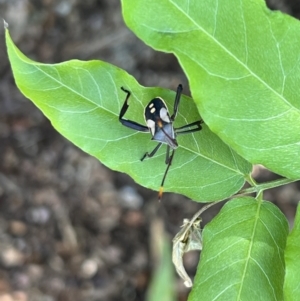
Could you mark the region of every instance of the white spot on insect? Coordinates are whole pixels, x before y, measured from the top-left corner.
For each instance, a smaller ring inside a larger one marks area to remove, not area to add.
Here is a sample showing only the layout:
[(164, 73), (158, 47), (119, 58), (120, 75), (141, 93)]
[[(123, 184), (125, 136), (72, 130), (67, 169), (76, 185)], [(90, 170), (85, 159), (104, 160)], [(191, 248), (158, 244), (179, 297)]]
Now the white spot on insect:
[(155, 132), (155, 122), (153, 120), (149, 119), (146, 121), (146, 123), (151, 132), (152, 136), (154, 136)]
[(150, 112), (153, 114), (156, 110), (154, 107), (150, 109)]
[(150, 103), (149, 106), (150, 110), (154, 105), (153, 103)]
[(160, 111), (160, 118), (164, 121), (168, 123), (170, 123), (170, 118), (169, 120), (168, 112), (166, 108), (161, 108)]

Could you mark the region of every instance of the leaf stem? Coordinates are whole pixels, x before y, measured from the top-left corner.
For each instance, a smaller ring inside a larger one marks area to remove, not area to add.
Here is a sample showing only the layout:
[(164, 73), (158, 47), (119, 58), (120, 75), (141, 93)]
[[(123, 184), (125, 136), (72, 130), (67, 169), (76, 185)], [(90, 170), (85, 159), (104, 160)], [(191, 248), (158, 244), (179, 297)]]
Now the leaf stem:
[(246, 178), (245, 176), (247, 182), (252, 186), (257, 186), (257, 185), (256, 181), (252, 178), (251, 174), (247, 175), (246, 174)]

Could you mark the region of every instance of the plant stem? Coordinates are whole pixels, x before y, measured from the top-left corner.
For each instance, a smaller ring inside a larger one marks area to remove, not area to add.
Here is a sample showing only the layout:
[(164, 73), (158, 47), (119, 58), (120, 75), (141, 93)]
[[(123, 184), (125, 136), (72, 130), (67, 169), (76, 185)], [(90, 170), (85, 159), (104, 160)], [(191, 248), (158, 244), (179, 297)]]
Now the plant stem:
[(246, 194), (253, 193), (258, 193), (267, 189), (271, 189), (277, 187), (295, 182), (295, 181), (299, 181), (299, 179), (289, 179), (283, 178), (285, 179), (280, 179), (260, 184), (256, 184), (256, 186), (244, 189), (240, 191), (237, 195), (233, 196), (234, 197)]
[(219, 200), (221, 201), (216, 201), (205, 205), (199, 210), (194, 215), (190, 221), (189, 220), (190, 226), (188, 227), (191, 227), (198, 217), (206, 210), (216, 204), (224, 200)]
[[(271, 189), (277, 187), (299, 181), (299, 179), (287, 179), (285, 178), (263, 183), (262, 184), (258, 184), (251, 178), (247, 179), (250, 180), (251, 184), (255, 185), (254, 187), (250, 187), (242, 190), (237, 194), (230, 197), (230, 198), (234, 198), (242, 196), (246, 194), (255, 193), (260, 196), (261, 199), (262, 197), (262, 192), (267, 189)], [(190, 227), (203, 212), (214, 205), (221, 202), (225, 200), (225, 199), (217, 201), (205, 205), (194, 215), (190, 221)]]

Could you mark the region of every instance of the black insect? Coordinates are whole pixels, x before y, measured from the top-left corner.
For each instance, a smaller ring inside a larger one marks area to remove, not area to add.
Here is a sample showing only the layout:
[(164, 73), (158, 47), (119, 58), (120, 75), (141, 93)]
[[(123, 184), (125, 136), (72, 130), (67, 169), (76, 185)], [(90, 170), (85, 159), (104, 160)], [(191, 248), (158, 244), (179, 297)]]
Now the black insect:
[(201, 124), (204, 121), (199, 120), (189, 124), (182, 126), (178, 128), (174, 128), (173, 123), (177, 115), (178, 111), (181, 94), (183, 89), (181, 83), (177, 89), (176, 97), (175, 97), (173, 114), (170, 116), (168, 109), (163, 99), (159, 97), (153, 98), (145, 108), (144, 116), (147, 126), (143, 125), (131, 120), (124, 119), (123, 117), (128, 109), (129, 106), (128, 101), (131, 94), (130, 92), (122, 87), (121, 88), (127, 95), (119, 115), (119, 121), (125, 126), (141, 132), (150, 132), (152, 136), (152, 140), (160, 142), (158, 144), (150, 153), (146, 152), (141, 159), (142, 162), (147, 157), (153, 157), (163, 143), (167, 145), (165, 164), (168, 164), (164, 174), (159, 192), (159, 200), (161, 199), (163, 192), (163, 188), (166, 176), (173, 160), (175, 151), (178, 146), (176, 136), (180, 134), (185, 134), (202, 130)]

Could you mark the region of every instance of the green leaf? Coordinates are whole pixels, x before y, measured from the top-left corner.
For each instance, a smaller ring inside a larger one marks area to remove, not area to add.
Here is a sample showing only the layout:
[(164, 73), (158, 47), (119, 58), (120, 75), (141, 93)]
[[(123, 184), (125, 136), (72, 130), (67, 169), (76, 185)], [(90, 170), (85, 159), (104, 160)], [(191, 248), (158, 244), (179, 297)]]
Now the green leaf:
[(283, 282), (285, 273), (284, 250), (288, 233), (288, 224), (286, 219), (279, 209), (271, 203), (263, 201), (258, 201), (250, 197), (243, 197), (227, 202), (218, 215), (203, 229), (203, 248), (200, 262), (194, 282), (193, 289), (189, 297), (189, 301), (204, 300), (208, 301), (213, 300), (269, 300), (283, 300)]
[(294, 227), (292, 231), (289, 235), (287, 241), (285, 252), (286, 270), (286, 274), (284, 286), (284, 300), (289, 301), (300, 300), (300, 283), (299, 279), (300, 263), (300, 207), (298, 203), (298, 206), (295, 220), (294, 221)]
[(160, 0), (148, 1), (122, 0), (124, 21), (145, 43), (158, 50), (175, 53), (188, 78), (193, 97), (204, 120), (210, 129), (242, 156), (252, 163), (260, 163), (276, 173), (292, 178), (299, 178), (300, 174), (299, 152), (300, 148), (300, 103), (298, 94), (300, 78), (300, 26), (299, 21), (281, 13), (270, 11), (263, 0), (210, 0), (202, 1), (174, 0), (164, 1)]
[[(158, 95), (162, 96), (170, 109), (174, 102), (175, 92), (158, 88), (145, 88), (140, 86), (135, 79), (124, 71), (112, 65), (99, 61), (84, 62), (75, 60), (53, 65), (34, 62), (23, 55), (16, 47), (6, 30), (6, 38), (9, 57), (16, 83), (23, 94), (30, 99), (45, 115), (60, 133), (86, 152), (96, 157), (104, 164), (112, 169), (128, 173), (137, 183), (149, 188), (158, 189), (166, 167), (165, 162), (165, 146), (161, 149), (155, 157), (141, 162), (140, 159), (146, 151), (153, 149), (156, 145), (150, 138), (151, 134), (144, 134), (122, 126), (118, 119), (119, 112), (126, 95), (120, 88), (123, 86), (131, 91), (132, 95), (129, 101), (130, 105), (125, 117), (140, 123), (145, 124), (143, 117), (145, 106), (150, 100)], [(235, 153), (204, 125), (202, 131), (187, 135), (178, 136), (179, 148), (175, 154), (173, 163), (165, 183), (165, 190), (184, 194), (196, 200), (209, 201), (228, 197), (239, 190), (244, 184), (244, 178), (251, 170), (251, 165)], [(175, 126), (180, 126), (200, 119), (194, 103), (189, 97), (183, 96)]]

